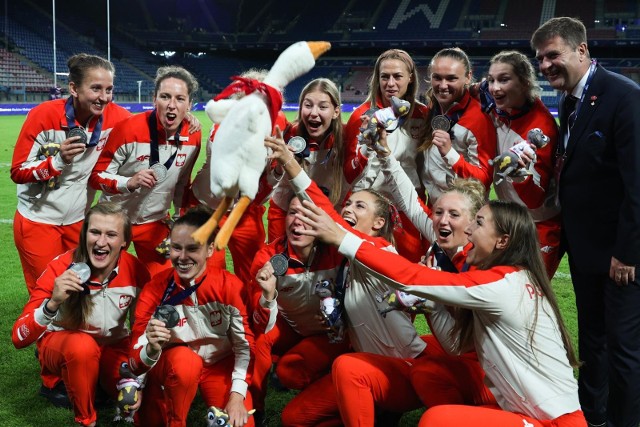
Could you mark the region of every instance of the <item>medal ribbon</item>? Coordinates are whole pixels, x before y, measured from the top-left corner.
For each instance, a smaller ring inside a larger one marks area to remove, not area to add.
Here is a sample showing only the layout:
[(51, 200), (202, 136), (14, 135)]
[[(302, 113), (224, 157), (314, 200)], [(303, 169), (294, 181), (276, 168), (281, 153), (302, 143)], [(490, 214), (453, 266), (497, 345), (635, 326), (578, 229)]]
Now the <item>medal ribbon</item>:
[[(73, 97), (70, 95), (65, 104), (65, 114), (67, 122), (68, 129), (77, 128), (85, 129), (76, 124), (75, 115), (75, 111), (73, 105)], [(99, 115), (96, 123), (87, 146), (92, 147), (97, 146), (98, 142), (100, 138), (102, 127), (103, 115)]]
[[(150, 135), (150, 153), (149, 166), (159, 163), (159, 150), (158, 141), (157, 118), (156, 110), (154, 109), (151, 113), (148, 119), (148, 124)], [(174, 141), (176, 142), (176, 150), (169, 158), (164, 164), (167, 170), (171, 167), (176, 156), (178, 149), (177, 149), (180, 139), (179, 129), (174, 137)]]

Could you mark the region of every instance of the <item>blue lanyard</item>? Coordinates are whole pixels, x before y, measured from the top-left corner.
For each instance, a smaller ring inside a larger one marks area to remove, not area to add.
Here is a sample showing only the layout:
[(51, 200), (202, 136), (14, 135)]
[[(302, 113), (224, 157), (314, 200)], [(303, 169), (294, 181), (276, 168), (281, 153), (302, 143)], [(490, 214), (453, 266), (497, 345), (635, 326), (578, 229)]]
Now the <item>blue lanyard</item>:
[(206, 274), (199, 282), (192, 286), (188, 288), (183, 290), (172, 297), (168, 297), (172, 293), (176, 286), (176, 283), (172, 276), (166, 288), (160, 304), (158, 305), (170, 305), (175, 306), (183, 301), (193, 293), (194, 293), (206, 278)]
[[(149, 166), (159, 163), (159, 149), (158, 142), (157, 119), (156, 110), (154, 109), (151, 113), (148, 120), (148, 124), (150, 135), (150, 153)], [(174, 137), (174, 141), (176, 141), (176, 150), (169, 158), (164, 164), (167, 170), (171, 167), (176, 156), (178, 149), (177, 149), (180, 139), (180, 135), (179, 130)]]
[[(73, 105), (73, 97), (70, 95), (65, 104), (65, 113), (67, 124), (68, 129), (79, 127), (76, 123), (75, 117), (75, 113)], [(100, 138), (102, 127), (103, 115), (99, 115), (93, 131), (89, 142), (86, 146), (92, 147), (96, 146)]]
[(582, 94), (576, 106), (575, 110), (574, 123), (578, 116), (585, 97), (588, 90), (593, 77), (597, 68), (597, 60), (593, 59), (591, 62), (589, 74), (586, 81), (583, 89)]

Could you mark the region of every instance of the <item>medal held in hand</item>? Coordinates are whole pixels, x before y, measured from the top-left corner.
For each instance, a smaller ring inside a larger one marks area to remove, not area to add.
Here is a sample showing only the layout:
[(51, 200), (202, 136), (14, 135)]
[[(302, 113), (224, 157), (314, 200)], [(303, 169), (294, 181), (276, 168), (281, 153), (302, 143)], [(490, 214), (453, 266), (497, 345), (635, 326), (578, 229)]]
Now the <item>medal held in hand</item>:
[(77, 262), (79, 263), (74, 263), (68, 268), (71, 270), (75, 272), (78, 276), (82, 282), (83, 284), (89, 280), (91, 274), (91, 270), (87, 263), (81, 262)]
[(293, 149), (294, 154), (298, 154), (304, 151), (306, 147), (307, 143), (305, 139), (302, 137), (298, 136), (294, 136), (288, 140), (287, 145)]
[(285, 255), (281, 254), (277, 254), (271, 257), (270, 262), (274, 270), (274, 275), (279, 276), (284, 276), (288, 268), (288, 259)]
[(437, 115), (432, 118), (431, 122), (431, 126), (433, 130), (442, 130), (446, 132), (450, 130), (451, 126), (451, 122), (450, 122), (449, 118), (443, 115)]
[(177, 310), (173, 305), (160, 305), (156, 310), (153, 317), (165, 323), (165, 327), (170, 329), (176, 326), (180, 320), (180, 316)]
[(163, 164), (159, 163), (156, 163), (152, 165), (151, 164), (150, 168), (153, 172), (155, 176), (158, 183), (163, 181), (166, 179), (167, 173), (167, 169)]
[(86, 147), (87, 143), (87, 139), (88, 140), (86, 132), (82, 129), (78, 127), (70, 128), (67, 134), (67, 138), (78, 137), (79, 135), (80, 139), (75, 141), (73, 142), (75, 143), (83, 143)]

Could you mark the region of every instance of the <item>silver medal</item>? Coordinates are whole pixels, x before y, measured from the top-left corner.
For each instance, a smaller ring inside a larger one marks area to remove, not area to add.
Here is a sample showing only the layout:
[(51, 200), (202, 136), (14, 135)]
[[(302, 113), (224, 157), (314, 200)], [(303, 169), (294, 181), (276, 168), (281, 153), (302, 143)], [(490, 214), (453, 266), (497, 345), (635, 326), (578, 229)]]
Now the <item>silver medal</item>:
[(288, 259), (285, 255), (281, 254), (277, 254), (271, 257), (270, 262), (274, 270), (274, 275), (279, 276), (284, 276), (288, 268)]
[(67, 138), (78, 137), (79, 135), (80, 139), (72, 142), (76, 143), (81, 143), (85, 145), (87, 145), (87, 135), (85, 131), (81, 128), (79, 127), (70, 128), (67, 134)]
[(292, 148), (294, 153), (297, 154), (303, 152), (307, 145), (306, 141), (303, 137), (297, 136), (293, 136), (295, 137), (290, 138), (288, 142), (287, 143), (288, 146)]
[(178, 323), (180, 319), (180, 315), (175, 307), (171, 305), (160, 305), (156, 310), (153, 317), (165, 323), (165, 327), (169, 329), (175, 327)]
[(89, 279), (91, 275), (91, 270), (87, 263), (81, 262), (77, 262), (79, 263), (73, 263), (69, 268), (70, 270), (75, 272), (82, 282), (82, 283), (86, 283)]
[(443, 130), (447, 133), (450, 129), (451, 125), (450, 119), (443, 115), (437, 115), (432, 118), (431, 122), (431, 126), (433, 130)]
[(164, 181), (167, 175), (167, 169), (163, 164), (159, 163), (154, 164), (149, 167), (151, 168), (156, 178), (157, 182), (161, 182)]

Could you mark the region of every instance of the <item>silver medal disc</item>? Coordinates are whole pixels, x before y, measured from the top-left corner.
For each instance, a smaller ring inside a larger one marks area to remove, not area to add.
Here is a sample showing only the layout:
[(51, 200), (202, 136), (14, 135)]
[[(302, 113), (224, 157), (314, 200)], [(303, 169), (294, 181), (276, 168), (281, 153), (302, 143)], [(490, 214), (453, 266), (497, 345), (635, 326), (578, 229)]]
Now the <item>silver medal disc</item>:
[(180, 319), (180, 315), (175, 307), (171, 305), (160, 305), (156, 310), (153, 317), (165, 323), (165, 327), (169, 329), (175, 327), (178, 323)]
[(91, 270), (87, 263), (81, 262), (77, 262), (79, 263), (73, 263), (69, 268), (70, 270), (75, 272), (83, 283), (86, 283), (89, 279), (91, 275)]
[(443, 130), (447, 133), (450, 129), (451, 125), (450, 119), (443, 115), (437, 115), (432, 118), (431, 125), (433, 130)]
[(75, 127), (70, 129), (69, 130), (67, 134), (67, 138), (78, 137), (79, 135), (80, 139), (72, 142), (76, 143), (82, 143), (87, 146), (87, 135), (85, 131), (79, 127)]
[(292, 148), (294, 153), (297, 154), (303, 152), (307, 145), (306, 141), (303, 137), (297, 136), (293, 136), (295, 137), (290, 138), (288, 142), (287, 143), (288, 146)]
[(153, 171), (156, 178), (157, 182), (163, 182), (167, 175), (167, 169), (163, 164), (159, 163), (154, 164), (149, 167)]
[(274, 270), (274, 275), (279, 276), (284, 276), (288, 268), (288, 259), (285, 255), (281, 254), (277, 254), (271, 257), (270, 262)]

